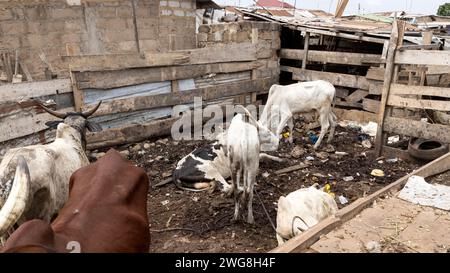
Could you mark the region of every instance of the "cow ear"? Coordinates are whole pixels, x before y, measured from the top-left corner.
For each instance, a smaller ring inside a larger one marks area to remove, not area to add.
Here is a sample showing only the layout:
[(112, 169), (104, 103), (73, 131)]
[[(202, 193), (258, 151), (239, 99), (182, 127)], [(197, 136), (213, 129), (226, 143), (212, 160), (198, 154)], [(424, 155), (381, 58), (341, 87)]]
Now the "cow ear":
[(102, 127), (98, 124), (94, 122), (90, 121), (87, 121), (86, 124), (87, 129), (92, 132), (97, 132), (102, 131)]
[(57, 120), (53, 121), (49, 121), (44, 124), (50, 128), (54, 128), (56, 129), (59, 123), (64, 122), (61, 120)]

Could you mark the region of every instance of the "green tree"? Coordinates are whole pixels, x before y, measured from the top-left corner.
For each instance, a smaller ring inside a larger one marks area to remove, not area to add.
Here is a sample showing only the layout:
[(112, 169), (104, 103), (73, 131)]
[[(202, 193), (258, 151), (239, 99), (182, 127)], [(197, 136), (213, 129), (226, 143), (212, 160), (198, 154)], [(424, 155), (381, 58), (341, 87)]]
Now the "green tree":
[(444, 4), (439, 6), (437, 13), (437, 15), (442, 16), (450, 16), (450, 3), (446, 3)]

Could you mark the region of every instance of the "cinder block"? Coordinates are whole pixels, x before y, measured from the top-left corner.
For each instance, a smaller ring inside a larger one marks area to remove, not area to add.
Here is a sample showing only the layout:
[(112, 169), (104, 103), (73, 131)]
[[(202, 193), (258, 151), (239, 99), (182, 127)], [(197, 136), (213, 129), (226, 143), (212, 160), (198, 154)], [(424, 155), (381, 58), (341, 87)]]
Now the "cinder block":
[(0, 21), (10, 20), (14, 18), (12, 14), (11, 9), (4, 8), (0, 8)]
[(19, 36), (14, 36), (8, 35), (1, 38), (1, 48), (10, 49), (14, 49), (19, 47), (20, 45), (20, 41)]
[(116, 7), (108, 7), (98, 6), (97, 8), (96, 6), (97, 13), (100, 17), (105, 18), (112, 18), (116, 17)]
[(0, 24), (1, 32), (5, 35), (23, 34), (27, 32), (25, 26), (25, 22), (21, 21), (6, 21), (8, 22), (3, 22)]
[(155, 26), (154, 28), (147, 28), (138, 30), (139, 39), (144, 39), (142, 40), (149, 39), (157, 39), (158, 35), (158, 30)]
[(162, 1), (160, 1), (160, 6), (168, 6), (168, 2), (164, 0)]
[(208, 34), (206, 33), (198, 33), (197, 36), (197, 41), (200, 42), (206, 42), (208, 37)]
[(185, 14), (183, 10), (181, 10), (175, 9), (177, 10), (173, 10), (173, 14), (176, 16), (183, 16), (184, 18)]
[(116, 16), (119, 18), (132, 18), (132, 8), (128, 6), (121, 6), (117, 8), (116, 9)]
[(146, 51), (157, 51), (160, 47), (160, 42), (157, 40), (150, 39), (146, 40), (140, 40), (140, 45), (141, 49), (145, 50)]
[(191, 1), (184, 1), (180, 3), (181, 8), (186, 9), (193, 9), (192, 6)]
[(100, 18), (96, 20), (96, 24), (97, 28), (102, 29), (109, 29), (116, 30), (120, 29), (122, 30), (127, 28), (128, 27), (127, 20), (122, 18), (112, 18), (108, 19), (104, 18)]
[(162, 16), (168, 16), (172, 15), (173, 11), (170, 9), (161, 9), (160, 12)]
[(237, 32), (236, 37), (236, 42), (240, 43), (245, 42), (250, 42), (251, 40), (251, 36), (249, 32), (244, 30), (242, 31)]
[(133, 52), (138, 50), (137, 49), (136, 41), (122, 41), (117, 43), (119, 51), (129, 52)]
[(134, 31), (133, 31), (130, 29), (126, 31), (104, 31), (102, 36), (106, 42), (112, 42), (129, 41), (133, 41), (135, 40), (135, 36)]
[(198, 32), (203, 33), (210, 33), (211, 29), (212, 28), (208, 25), (200, 25), (198, 28)]
[(79, 18), (81, 18), (83, 17), (83, 13), (82, 9), (78, 6), (73, 6), (69, 7), (61, 9), (53, 9), (51, 10), (51, 14), (52, 18), (57, 19)]
[(168, 6), (171, 7), (180, 7), (180, 2), (178, 1), (168, 1)]

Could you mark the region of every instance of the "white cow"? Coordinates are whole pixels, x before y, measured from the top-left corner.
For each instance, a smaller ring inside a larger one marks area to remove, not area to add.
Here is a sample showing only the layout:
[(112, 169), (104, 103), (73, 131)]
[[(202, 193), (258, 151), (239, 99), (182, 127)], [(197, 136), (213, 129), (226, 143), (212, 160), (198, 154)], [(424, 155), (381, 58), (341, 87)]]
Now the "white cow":
[(322, 80), (297, 83), (284, 86), (278, 85), (272, 85), (269, 91), (268, 99), (260, 119), (261, 124), (269, 128), (279, 137), (286, 124), (288, 125), (290, 131), (289, 142), (292, 143), (292, 131), (294, 126), (293, 115), (299, 113), (304, 113), (312, 111), (317, 111), (319, 115), (319, 121), (321, 125), (321, 131), (318, 139), (314, 146), (314, 150), (318, 148), (325, 134), (331, 126), (328, 142), (332, 140), (335, 130), (336, 122), (336, 118), (332, 110), (332, 104), (335, 94), (335, 88), (331, 83)]
[[(33, 145), (9, 150), (5, 155), (0, 165), (0, 238), (13, 227), (31, 219), (42, 219), (49, 222), (58, 212), (68, 198), (69, 179), (73, 172), (90, 163), (85, 153), (85, 132), (87, 127), (90, 131), (97, 131), (102, 129), (96, 124), (86, 119), (100, 107), (100, 102), (97, 106), (89, 111), (81, 113), (60, 113), (42, 106), (49, 113), (64, 120), (48, 122), (48, 126), (57, 126), (56, 137), (52, 143), (45, 145)], [(29, 176), (24, 175), (25, 169), (29, 169)]]
[(336, 202), (330, 195), (323, 191), (311, 186), (312, 187), (302, 189), (289, 193), (286, 197), (282, 196), (280, 197), (278, 202), (276, 235), (279, 246), (285, 242), (285, 241), (310, 228), (326, 218), (335, 214), (338, 210)]

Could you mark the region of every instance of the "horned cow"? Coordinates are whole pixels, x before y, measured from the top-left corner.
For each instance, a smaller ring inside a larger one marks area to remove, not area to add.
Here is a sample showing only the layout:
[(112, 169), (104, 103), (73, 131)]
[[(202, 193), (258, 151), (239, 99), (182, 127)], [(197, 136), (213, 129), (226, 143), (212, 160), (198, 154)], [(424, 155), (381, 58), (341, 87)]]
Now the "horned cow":
[[(95, 107), (86, 112), (62, 113), (49, 109), (42, 105), (43, 109), (62, 120), (48, 122), (47, 126), (57, 126), (56, 137), (52, 143), (45, 145), (33, 145), (9, 150), (5, 155), (0, 165), (0, 237), (7, 237), (6, 233), (13, 228), (27, 220), (36, 218), (49, 222), (68, 199), (68, 182), (72, 173), (79, 168), (89, 164), (85, 151), (86, 142), (85, 137), (86, 128), (92, 131), (97, 131), (102, 129), (96, 124), (86, 119), (99, 108), (101, 101)], [(23, 178), (24, 163), (29, 170), (29, 179), (14, 179), (14, 176)], [(23, 184), (15, 186), (16, 182)]]
[(135, 166), (121, 157), (120, 153), (111, 149), (104, 156), (94, 163), (77, 170), (70, 178), (70, 191), (68, 200), (54, 221), (50, 224), (42, 220), (34, 220), (23, 223), (12, 235), (5, 244), (3, 252), (81, 252), (85, 253), (100, 252), (148, 252), (150, 237), (148, 227), (147, 207), (148, 177), (144, 170)]

